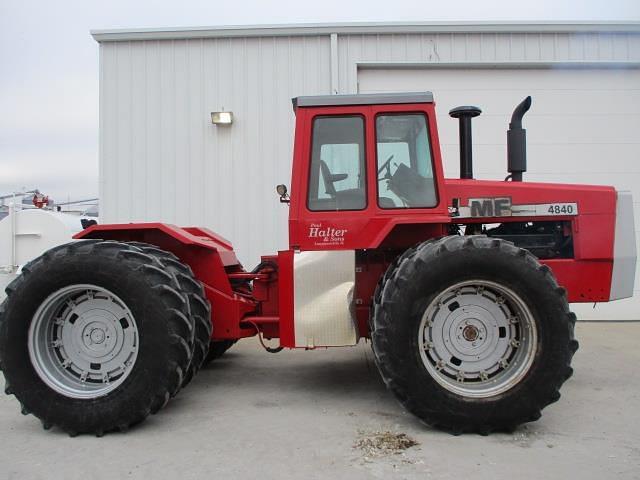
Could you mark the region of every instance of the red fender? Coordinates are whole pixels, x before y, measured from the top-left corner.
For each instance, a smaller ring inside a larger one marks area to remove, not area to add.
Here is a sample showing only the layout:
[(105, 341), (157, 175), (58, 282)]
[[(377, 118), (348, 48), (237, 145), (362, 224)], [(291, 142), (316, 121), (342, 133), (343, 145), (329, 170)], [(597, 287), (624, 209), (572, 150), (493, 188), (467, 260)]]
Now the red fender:
[(255, 330), (240, 327), (240, 320), (256, 309), (257, 303), (251, 299), (239, 295), (232, 290), (228, 274), (245, 272), (237, 258), (229, 241), (205, 228), (191, 227), (182, 227), (161, 223), (130, 223), (126, 224), (116, 224), (94, 225), (76, 234), (73, 239), (96, 239), (145, 242), (174, 254), (184, 263), (190, 266), (196, 276), (204, 285), (207, 298), (211, 302), (213, 330), (212, 339), (235, 339), (255, 334)]

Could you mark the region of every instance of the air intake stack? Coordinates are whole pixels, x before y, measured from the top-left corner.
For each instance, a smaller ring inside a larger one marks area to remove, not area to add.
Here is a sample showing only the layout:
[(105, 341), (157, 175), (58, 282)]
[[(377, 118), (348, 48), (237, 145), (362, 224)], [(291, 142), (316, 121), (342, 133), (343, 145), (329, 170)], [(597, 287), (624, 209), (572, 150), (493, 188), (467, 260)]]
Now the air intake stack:
[(512, 181), (522, 181), (522, 174), (527, 170), (526, 161), (526, 131), (522, 126), (522, 119), (525, 113), (530, 109), (532, 101), (531, 96), (527, 96), (515, 109), (513, 113), (507, 134), (508, 171)]
[(471, 119), (481, 114), (481, 109), (474, 106), (460, 106), (450, 110), (449, 114), (451, 117), (459, 119), (460, 164), (460, 179), (473, 179), (472, 149), (472, 140)]

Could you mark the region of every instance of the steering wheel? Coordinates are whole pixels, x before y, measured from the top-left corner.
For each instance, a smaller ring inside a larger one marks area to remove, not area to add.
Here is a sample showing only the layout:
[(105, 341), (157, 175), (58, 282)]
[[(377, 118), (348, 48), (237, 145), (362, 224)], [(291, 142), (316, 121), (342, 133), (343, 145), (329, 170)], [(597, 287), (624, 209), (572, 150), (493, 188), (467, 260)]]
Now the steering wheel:
[(378, 178), (378, 181), (387, 180), (391, 179), (392, 178), (391, 171), (391, 161), (394, 157), (393, 153), (382, 165), (378, 170), (377, 175), (378, 173), (378, 177), (385, 169), (387, 170), (385, 174), (382, 178)]

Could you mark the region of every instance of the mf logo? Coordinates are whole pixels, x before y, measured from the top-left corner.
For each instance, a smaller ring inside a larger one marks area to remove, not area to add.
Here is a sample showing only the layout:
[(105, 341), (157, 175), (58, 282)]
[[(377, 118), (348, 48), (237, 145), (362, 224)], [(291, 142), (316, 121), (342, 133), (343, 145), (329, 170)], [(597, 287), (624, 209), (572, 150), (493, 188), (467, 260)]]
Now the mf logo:
[(470, 215), (472, 217), (504, 217), (512, 215), (511, 206), (511, 198), (507, 197), (500, 198), (487, 198), (469, 199)]

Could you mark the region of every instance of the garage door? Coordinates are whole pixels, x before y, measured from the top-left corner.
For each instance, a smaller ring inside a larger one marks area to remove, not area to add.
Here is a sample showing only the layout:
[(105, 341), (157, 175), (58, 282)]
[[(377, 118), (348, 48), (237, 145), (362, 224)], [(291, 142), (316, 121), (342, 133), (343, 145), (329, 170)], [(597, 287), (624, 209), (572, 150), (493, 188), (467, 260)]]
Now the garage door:
[[(478, 105), (484, 113), (473, 122), (475, 178), (500, 180), (506, 176), (506, 131), (512, 110), (527, 95), (533, 96), (533, 104), (524, 121), (528, 139), (528, 170), (524, 179), (533, 181), (614, 185), (618, 190), (631, 190), (634, 198), (636, 236), (640, 243), (640, 115), (640, 69), (534, 69), (369, 68), (358, 71), (359, 92), (364, 93), (399, 91), (433, 91), (435, 99), (446, 177), (458, 177), (458, 136), (457, 121), (448, 116), (449, 109), (461, 105)], [(581, 319), (614, 320), (640, 320), (640, 273), (636, 269), (635, 298), (607, 304), (573, 306)]]

